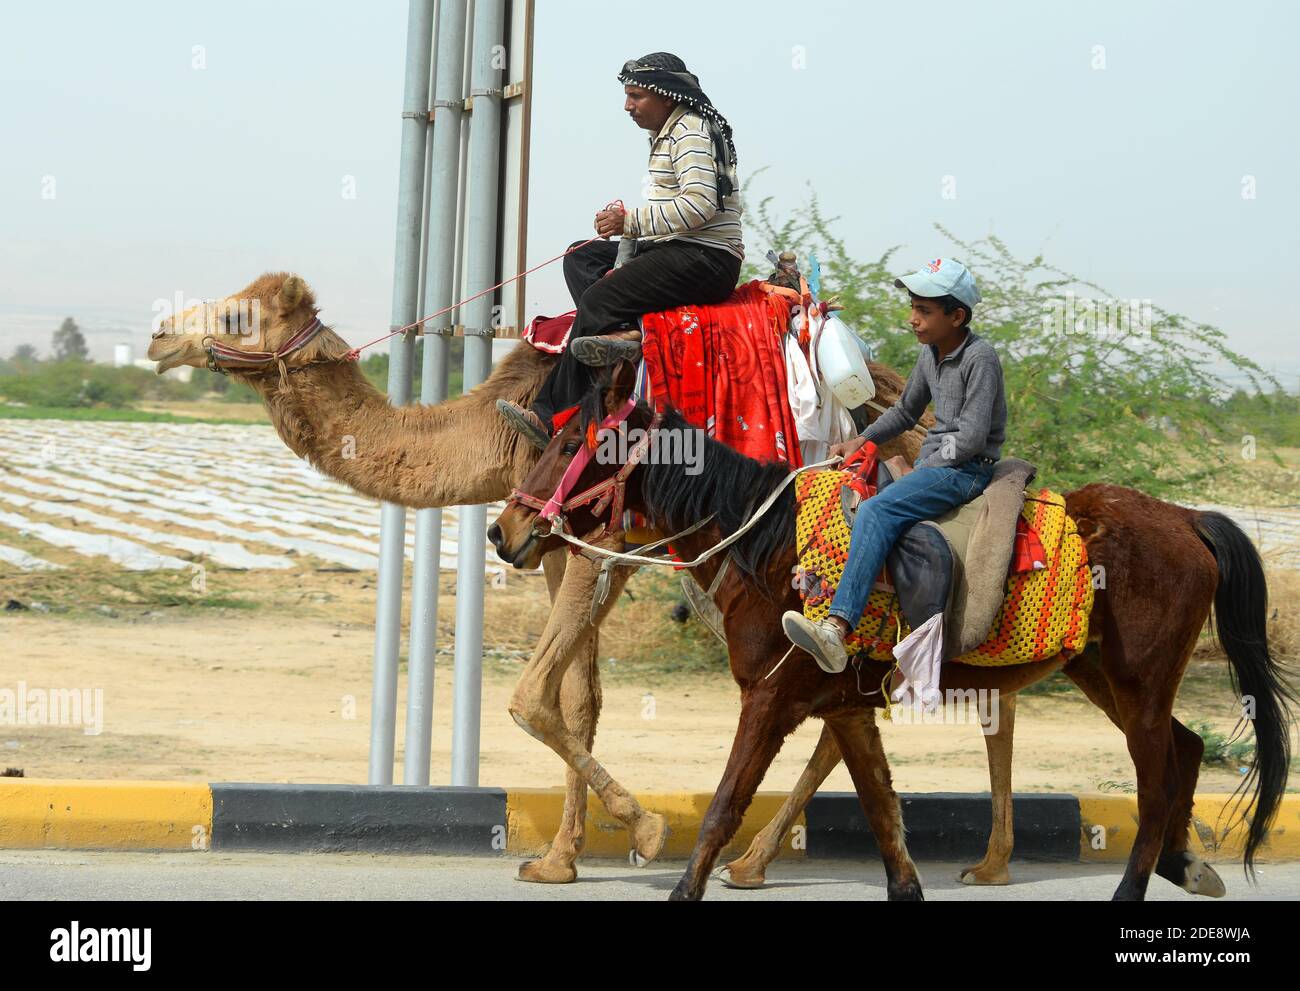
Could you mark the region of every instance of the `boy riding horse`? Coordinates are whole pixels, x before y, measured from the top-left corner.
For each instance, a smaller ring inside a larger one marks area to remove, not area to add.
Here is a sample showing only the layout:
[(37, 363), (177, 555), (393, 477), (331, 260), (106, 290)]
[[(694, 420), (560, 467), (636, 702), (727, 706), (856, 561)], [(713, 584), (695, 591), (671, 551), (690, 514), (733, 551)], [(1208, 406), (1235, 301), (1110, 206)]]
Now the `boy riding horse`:
[(990, 482), (1005, 436), (1007, 409), (1001, 364), (993, 347), (968, 329), (974, 306), (981, 300), (973, 278), (963, 265), (950, 259), (935, 259), (919, 272), (895, 281), (895, 286), (909, 290), (912, 301), (910, 324), (922, 348), (899, 401), (856, 438), (831, 447), (830, 453), (847, 458), (869, 441), (884, 442), (914, 427), (932, 399), (936, 424), (927, 433), (914, 469), (860, 505), (856, 512), (847, 561), (827, 618), (816, 624), (794, 609), (783, 614), (783, 626), (790, 641), (810, 654), (825, 672), (840, 673), (848, 664), (844, 639), (856, 628), (892, 545), (913, 523), (934, 518), (979, 496)]

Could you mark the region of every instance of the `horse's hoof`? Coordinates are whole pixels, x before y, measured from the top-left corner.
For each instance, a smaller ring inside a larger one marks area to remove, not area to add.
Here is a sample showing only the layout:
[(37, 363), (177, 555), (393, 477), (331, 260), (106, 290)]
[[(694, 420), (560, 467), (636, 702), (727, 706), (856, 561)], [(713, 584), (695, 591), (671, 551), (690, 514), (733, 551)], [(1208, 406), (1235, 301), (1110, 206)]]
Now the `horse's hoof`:
[(1189, 851), (1162, 854), (1156, 866), (1155, 873), (1191, 894), (1217, 898), (1226, 895), (1225, 885), (1216, 871), (1197, 856)]
[(1008, 885), (1010, 881), (1010, 872), (1005, 866), (999, 869), (987, 868), (981, 864), (969, 867), (961, 871), (958, 878), (961, 883), (973, 886), (995, 886)]
[(887, 900), (891, 902), (898, 901), (925, 901), (920, 883), (917, 879), (896, 885), (890, 884), (887, 889), (888, 893)]
[(1186, 877), (1183, 887), (1190, 893), (1198, 895), (1216, 898), (1223, 897), (1226, 893), (1226, 888), (1221, 878), (1213, 868), (1197, 858), (1187, 866)]
[(629, 855), (629, 864), (634, 867), (644, 867), (656, 859), (662, 851), (670, 831), (665, 816), (652, 812), (644, 812), (634, 834), (634, 846)]
[(520, 865), (517, 875), (518, 880), (526, 882), (546, 884), (565, 884), (574, 882), (577, 878), (577, 870), (570, 865), (555, 864), (544, 859), (527, 861)]

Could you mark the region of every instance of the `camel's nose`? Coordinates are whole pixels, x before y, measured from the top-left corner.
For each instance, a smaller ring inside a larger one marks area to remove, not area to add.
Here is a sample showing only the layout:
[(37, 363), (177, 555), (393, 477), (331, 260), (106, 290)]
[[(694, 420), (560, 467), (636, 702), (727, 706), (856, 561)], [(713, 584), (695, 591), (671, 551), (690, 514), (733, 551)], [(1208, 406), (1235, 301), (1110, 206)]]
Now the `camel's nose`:
[(494, 523), (489, 528), (487, 532), (488, 538), (494, 547), (499, 551), (501, 550), (503, 538), (503, 534), (498, 524)]

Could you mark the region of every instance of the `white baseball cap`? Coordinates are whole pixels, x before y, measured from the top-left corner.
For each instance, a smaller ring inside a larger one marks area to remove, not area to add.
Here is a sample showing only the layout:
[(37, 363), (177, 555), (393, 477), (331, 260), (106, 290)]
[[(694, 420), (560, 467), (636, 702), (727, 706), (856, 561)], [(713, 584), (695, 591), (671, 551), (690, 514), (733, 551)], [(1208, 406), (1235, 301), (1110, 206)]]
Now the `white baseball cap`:
[(963, 264), (953, 259), (935, 258), (919, 271), (895, 280), (895, 286), (907, 290), (920, 297), (932, 298), (950, 295), (971, 309), (982, 300), (973, 277)]

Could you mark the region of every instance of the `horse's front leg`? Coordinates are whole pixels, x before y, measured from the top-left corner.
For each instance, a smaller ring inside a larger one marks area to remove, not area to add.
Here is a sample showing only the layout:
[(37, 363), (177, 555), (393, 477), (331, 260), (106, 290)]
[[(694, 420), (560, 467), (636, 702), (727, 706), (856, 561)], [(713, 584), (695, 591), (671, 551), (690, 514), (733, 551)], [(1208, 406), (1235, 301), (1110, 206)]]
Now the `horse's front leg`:
[(671, 894), (672, 901), (699, 900), (703, 897), (709, 875), (718, 855), (739, 829), (744, 812), (749, 805), (768, 768), (780, 749), (785, 737), (807, 717), (808, 706), (778, 695), (769, 685), (744, 692), (739, 722), (726, 769), (702, 822), (700, 832), (683, 876)]
[(828, 726), (824, 725), (813, 754), (795, 786), (774, 818), (755, 836), (745, 854), (719, 869), (719, 875), (725, 884), (735, 888), (756, 889), (764, 885), (766, 868), (778, 855), (785, 837), (820, 786), (841, 761), (841, 753), (833, 735)]

